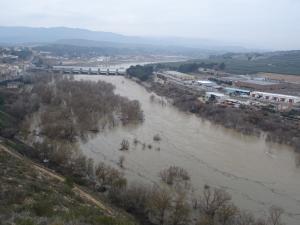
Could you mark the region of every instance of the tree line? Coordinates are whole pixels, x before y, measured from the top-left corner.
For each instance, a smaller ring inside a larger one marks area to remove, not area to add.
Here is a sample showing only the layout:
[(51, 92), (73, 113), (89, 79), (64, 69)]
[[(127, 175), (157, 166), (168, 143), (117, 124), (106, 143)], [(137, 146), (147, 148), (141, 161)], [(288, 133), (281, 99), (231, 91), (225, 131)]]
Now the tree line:
[(167, 63), (163, 63), (155, 64), (152, 66), (156, 69), (154, 70), (173, 70), (184, 73), (195, 73), (199, 72), (199, 68), (208, 69), (221, 70), (221, 71), (225, 70), (226, 66), (227, 65), (223, 62), (195, 62), (187, 61), (185, 62), (181, 62)]
[(138, 80), (144, 81), (149, 80), (153, 74), (154, 68), (153, 70), (153, 66), (149, 65), (141, 66), (142, 65), (137, 65), (135, 66), (131, 66), (131, 67), (127, 69), (127, 75), (131, 76), (129, 77), (134, 77), (140, 79)]
[(32, 116), (39, 116), (39, 121), (38, 125), (39, 134), (51, 139), (73, 141), (78, 137), (83, 137), (89, 132), (96, 132), (107, 127), (115, 126), (120, 123), (125, 124), (143, 121), (143, 113), (138, 101), (132, 101), (124, 97), (114, 94), (114, 86), (108, 83), (100, 81), (96, 82), (84, 81), (77, 81), (68, 77), (62, 77), (46, 74), (43, 75), (27, 77), (27, 84), (25, 88), (18, 91), (12, 91), (5, 89), (0, 89), (0, 95), (4, 101), (2, 104), (3, 111), (12, 116), (16, 122), (14, 127), (2, 129), (1, 134), (7, 136), (15, 135), (17, 131), (22, 130), (28, 133), (30, 125), (32, 122)]

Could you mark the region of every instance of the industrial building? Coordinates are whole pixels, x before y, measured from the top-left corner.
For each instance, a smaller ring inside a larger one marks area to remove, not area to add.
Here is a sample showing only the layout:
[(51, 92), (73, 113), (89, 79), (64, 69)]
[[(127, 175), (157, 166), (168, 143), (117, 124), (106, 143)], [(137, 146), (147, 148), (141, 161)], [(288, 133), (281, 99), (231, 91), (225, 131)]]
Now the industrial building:
[(248, 79), (250, 77), (248, 77), (244, 75), (239, 75), (235, 76), (229, 76), (215, 77), (211, 77), (208, 79), (216, 82), (220, 84), (224, 84), (233, 85), (238, 81), (243, 81)]
[(226, 99), (227, 97), (227, 96), (221, 93), (217, 92), (206, 92), (205, 95), (205, 100), (207, 101), (212, 99), (217, 101), (221, 101)]
[(7, 86), (8, 89), (17, 89), (21, 87), (22, 85), (22, 83), (20, 82), (8, 82), (6, 86)]
[(195, 83), (200, 86), (208, 87), (212, 87), (218, 85), (216, 83), (208, 80), (196, 80)]
[(225, 87), (224, 90), (227, 94), (232, 95), (244, 95), (249, 96), (251, 91), (243, 89), (229, 87)]
[(254, 99), (267, 101), (271, 102), (288, 103), (292, 104), (296, 103), (300, 103), (300, 97), (296, 96), (287, 95), (272, 93), (263, 92), (253, 91), (250, 96)]

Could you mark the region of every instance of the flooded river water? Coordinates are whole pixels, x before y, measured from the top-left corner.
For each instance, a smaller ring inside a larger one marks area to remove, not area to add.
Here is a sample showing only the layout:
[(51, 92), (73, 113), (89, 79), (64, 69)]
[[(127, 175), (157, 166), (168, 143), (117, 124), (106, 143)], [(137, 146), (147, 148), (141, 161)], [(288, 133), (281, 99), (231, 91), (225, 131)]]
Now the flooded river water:
[[(205, 184), (215, 187), (225, 188), (232, 196), (235, 203), (244, 210), (250, 210), (258, 215), (265, 214), (270, 206), (275, 205), (282, 207), (285, 211), (284, 219), (287, 224), (300, 225), (300, 169), (297, 165), (297, 155), (286, 146), (268, 143), (262, 138), (242, 135), (238, 133), (210, 123), (191, 114), (182, 112), (168, 104), (164, 106), (157, 101), (150, 101), (150, 94), (142, 86), (124, 77), (112, 76), (98, 76), (80, 75), (75, 78), (94, 81), (103, 80), (111, 83), (116, 86), (115, 92), (130, 99), (139, 101), (145, 116), (145, 120), (142, 124), (123, 127), (121, 126), (101, 133), (82, 144), (83, 153), (92, 158), (95, 162), (102, 161), (116, 165), (121, 155), (125, 156), (124, 171), (129, 181), (150, 182), (158, 182), (158, 175), (159, 171), (172, 165), (180, 166), (189, 172), (195, 193), (200, 192)], [(120, 144), (124, 138), (130, 141), (130, 151), (119, 151)], [(143, 148), (142, 144), (133, 145), (134, 138), (147, 145), (151, 144), (152, 148)], [(160, 134), (161, 141), (157, 142), (153, 141), (153, 135)]]

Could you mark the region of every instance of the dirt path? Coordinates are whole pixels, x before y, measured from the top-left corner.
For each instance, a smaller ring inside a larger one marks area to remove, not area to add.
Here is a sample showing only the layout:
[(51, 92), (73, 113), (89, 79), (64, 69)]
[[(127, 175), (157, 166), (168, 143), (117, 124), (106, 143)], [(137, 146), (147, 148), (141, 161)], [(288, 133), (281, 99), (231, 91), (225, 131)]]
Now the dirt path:
[[(20, 160), (24, 161), (28, 163), (35, 169), (42, 173), (46, 174), (48, 176), (63, 182), (66, 180), (63, 176), (59, 175), (45, 167), (34, 162), (28, 158), (0, 144), (0, 150), (1, 150)], [(111, 210), (107, 207), (100, 201), (85, 191), (80, 187), (78, 185), (74, 185), (73, 191), (77, 193), (83, 198), (87, 200), (103, 210), (108, 214), (112, 216), (113, 214)]]

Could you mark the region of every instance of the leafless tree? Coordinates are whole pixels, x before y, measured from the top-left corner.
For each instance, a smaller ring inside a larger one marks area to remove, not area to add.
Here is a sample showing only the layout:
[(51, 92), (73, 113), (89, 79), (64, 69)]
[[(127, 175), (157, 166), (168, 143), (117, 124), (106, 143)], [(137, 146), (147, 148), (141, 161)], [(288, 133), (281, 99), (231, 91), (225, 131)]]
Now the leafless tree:
[(119, 168), (124, 168), (125, 157), (124, 156), (120, 156), (119, 158), (118, 165), (121, 167)]
[(96, 179), (99, 184), (101, 187), (102, 188), (109, 188), (120, 189), (126, 186), (127, 184), (127, 182), (123, 174), (116, 169), (103, 163), (104, 162), (100, 162), (96, 167), (95, 172)]
[(94, 163), (93, 159), (89, 158), (87, 161), (87, 175), (91, 178), (93, 178), (95, 174), (94, 167)]
[(281, 219), (283, 213), (284, 213), (283, 209), (276, 206), (272, 206), (269, 210), (269, 216), (267, 221), (268, 223), (268, 225), (282, 225), (284, 224)]
[(235, 218), (238, 212), (238, 209), (234, 204), (230, 203), (229, 204), (225, 204), (220, 207), (217, 213), (217, 215), (218, 221), (220, 225), (229, 225), (233, 224)]
[(200, 197), (199, 204), (199, 208), (201, 213), (206, 215), (207, 216), (212, 220), (214, 220), (219, 210), (226, 206), (230, 203), (231, 199), (230, 195), (223, 190), (221, 189), (206, 187), (203, 192), (202, 196)]
[(124, 139), (123, 139), (121, 143), (121, 145), (120, 150), (123, 151), (129, 150), (130, 145), (128, 140)]
[(184, 169), (180, 167), (176, 166), (170, 166), (169, 168), (165, 169), (162, 170), (159, 174), (160, 177), (162, 181), (169, 185), (172, 185), (176, 183), (178, 184), (182, 183), (185, 185), (187, 185), (190, 179), (190, 177), (187, 171)]
[(177, 193), (175, 198), (172, 203), (172, 208), (169, 221), (170, 220), (169, 224), (172, 225), (184, 225), (189, 223), (190, 219), (190, 205), (189, 207), (188, 202), (186, 199), (185, 193)]
[(170, 211), (171, 207), (172, 199), (170, 191), (165, 188), (160, 188), (156, 186), (157, 187), (153, 187), (148, 203), (149, 215), (150, 220), (156, 224), (161, 225), (165, 225), (169, 216)]
[(157, 134), (153, 136), (153, 140), (158, 142), (159, 140), (160, 142), (161, 138), (159, 134)]

